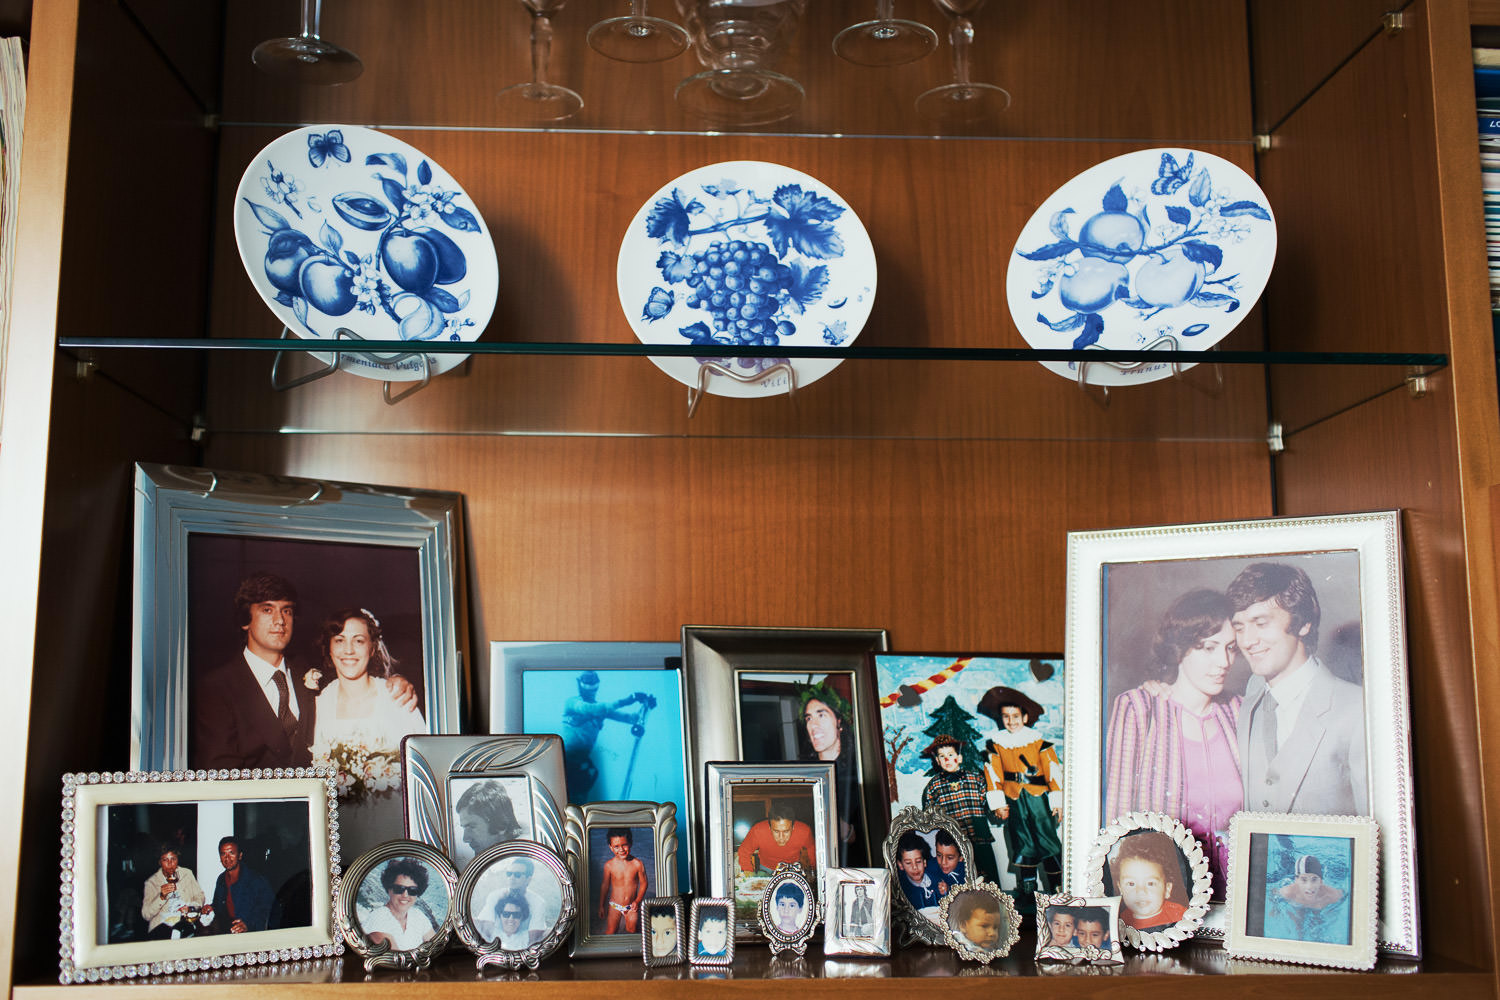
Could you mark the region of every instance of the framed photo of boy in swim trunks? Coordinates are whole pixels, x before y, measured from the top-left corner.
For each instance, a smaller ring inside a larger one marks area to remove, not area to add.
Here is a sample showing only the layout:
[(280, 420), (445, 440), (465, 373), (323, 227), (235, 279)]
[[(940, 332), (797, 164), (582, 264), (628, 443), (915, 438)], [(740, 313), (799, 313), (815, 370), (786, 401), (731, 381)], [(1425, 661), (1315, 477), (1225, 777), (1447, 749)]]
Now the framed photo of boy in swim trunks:
[(580, 895), (580, 913), (573, 932), (571, 956), (632, 955), (640, 948), (644, 901), (654, 897), (676, 896), (676, 859), (678, 840), (675, 804), (640, 801), (615, 801), (565, 807), (566, 860)]

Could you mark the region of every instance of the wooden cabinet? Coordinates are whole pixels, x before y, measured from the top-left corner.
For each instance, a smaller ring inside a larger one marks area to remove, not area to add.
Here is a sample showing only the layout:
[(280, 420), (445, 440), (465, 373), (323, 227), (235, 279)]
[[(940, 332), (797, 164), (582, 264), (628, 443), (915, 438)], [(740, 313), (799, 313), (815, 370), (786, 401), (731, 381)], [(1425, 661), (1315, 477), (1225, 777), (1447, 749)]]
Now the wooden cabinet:
[[(682, 623), (886, 628), (900, 649), (1061, 649), (1066, 532), (1120, 526), (1403, 507), (1425, 961), (1387, 964), (1374, 976), (1249, 967), (1197, 949), (1160, 964), (1136, 958), (1126, 971), (1231, 971), (1222, 987), (1238, 992), (1496, 995), (1493, 782), (1500, 694), (1494, 491), (1500, 488), (1500, 445), (1467, 51), (1468, 8), (1452, 0), (1411, 3), (1400, 32), (1382, 34), (1380, 4), (1144, 0), (1134, 4), (995, 2), (977, 15), (976, 77), (1005, 84), (1015, 103), (992, 135), (920, 137), (911, 99), (947, 76), (946, 50), (915, 66), (884, 72), (843, 65), (826, 48), (834, 30), (870, 14), (868, 0), (814, 0), (785, 63), (808, 89), (807, 110), (784, 131), (709, 135), (674, 108), (671, 88), (695, 63), (614, 67), (585, 49), (582, 32), (617, 4), (572, 0), (560, 16), (554, 72), (589, 102), (575, 129), (527, 132), (493, 120), (491, 94), (526, 75), (525, 11), (502, 0), (343, 0), (325, 5), (324, 33), (365, 58), (366, 76), (339, 89), (301, 91), (257, 76), (247, 60), (253, 43), (295, 27), (296, 4), (53, 0), (34, 12), (16, 306), (0, 428), (0, 564), (8, 577), (0, 627), (17, 640), (5, 659), (0, 747), (14, 763), (0, 800), (0, 959), (18, 996), (57, 990), (53, 912), (59, 773), (128, 767), (132, 461), (177, 462), (464, 492), (468, 504), (474, 650), (495, 639), (671, 640)], [(342, 374), (286, 393), (270, 388), (271, 351), (217, 349), (280, 332), (242, 274), (229, 221), (239, 174), (267, 140), (304, 121), (395, 127), (464, 183), (493, 232), (501, 264), (500, 304), (482, 342), (499, 346), (394, 407), (373, 382)], [(1023, 222), (1054, 187), (1088, 165), (1129, 150), (1170, 144), (1206, 149), (1257, 172), (1279, 219), (1280, 254), (1267, 296), (1224, 346), (1248, 357), (1101, 399), (1021, 358), (984, 357), (986, 349), (1023, 349), (1002, 291), (1007, 257)], [(706, 162), (771, 159), (820, 177), (854, 206), (869, 227), (881, 268), (875, 311), (858, 345), (913, 349), (909, 359), (854, 359), (789, 401), (709, 398), (689, 420), (684, 390), (640, 356), (615, 356), (608, 346), (632, 341), (613, 290), (619, 238), (635, 209), (666, 180)], [(633, 962), (548, 966), (526, 993), (625, 995), (642, 975)], [(1018, 954), (1005, 988), (1050, 993), (1159, 993), (1167, 979), (1047, 977)], [(819, 964), (805, 994), (906, 993), (932, 969), (901, 955), (872, 978), (839, 979)], [(442, 966), (443, 991), (489, 992), (459, 960)], [(744, 993), (776, 970), (752, 960), (723, 991)], [(1403, 355), (1448, 362), (1409, 381)], [(942, 988), (993, 994), (983, 977), (958, 977)], [(1273, 420), (1285, 429), (1286, 451), (1272, 457), (1265, 436)], [(664, 997), (702, 988), (688, 979), (651, 984)], [(393, 994), (423, 986), (353, 983), (339, 988)], [(911, 0), (902, 11), (942, 28), (937, 11)], [(258, 990), (286, 997), (302, 990), (275, 976)], [(1270, 129), (1270, 150), (1255, 156), (1256, 130)]]

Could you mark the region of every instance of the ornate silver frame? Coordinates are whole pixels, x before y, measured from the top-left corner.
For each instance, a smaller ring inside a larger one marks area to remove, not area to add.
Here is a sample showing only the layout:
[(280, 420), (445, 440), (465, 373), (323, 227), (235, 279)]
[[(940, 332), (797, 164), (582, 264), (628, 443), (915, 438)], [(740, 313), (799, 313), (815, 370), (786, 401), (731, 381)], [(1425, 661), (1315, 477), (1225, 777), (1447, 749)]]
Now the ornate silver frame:
[[(342, 890), (336, 915), (343, 935), (349, 947), (362, 957), (366, 972), (381, 968), (409, 971), (426, 968), (434, 957), (447, 947), (455, 922), (457, 874), (446, 854), (429, 845), (414, 840), (392, 840), (378, 845), (362, 854), (347, 866), (341, 880)], [(447, 911), (433, 938), (415, 949), (394, 950), (389, 945), (370, 943), (360, 925), (357, 910), (359, 886), (365, 878), (386, 862), (407, 857), (422, 861), (442, 882), (447, 900)]]
[(1188, 887), (1189, 903), (1181, 921), (1162, 931), (1141, 931), (1121, 921), (1120, 930), (1126, 944), (1138, 950), (1158, 952), (1175, 947), (1193, 935), (1208, 910), (1211, 891), (1211, 878), (1207, 858), (1193, 832), (1173, 817), (1161, 813), (1133, 812), (1117, 818), (1101, 829), (1095, 841), (1085, 873), (1087, 896), (1106, 896), (1104, 875), (1111, 850), (1127, 836), (1144, 831), (1159, 832), (1170, 838), (1176, 848), (1188, 862), (1192, 873), (1192, 884)]
[[(1379, 947), (1383, 953), (1420, 958), (1419, 900), (1399, 510), (1364, 513), (1195, 524), (1068, 533), (1066, 678), (1068, 732), (1063, 839), (1067, 884), (1072, 885), (1087, 864), (1096, 831), (1111, 817), (1103, 816), (1102, 778), (1108, 706), (1104, 705), (1101, 570), (1105, 564), (1283, 556), (1340, 551), (1358, 552), (1358, 594), (1363, 650), (1366, 745), (1370, 812), (1381, 828)], [(1225, 934), (1226, 905), (1212, 902), (1196, 936), (1222, 940)]]
[[(577, 912), (576, 894), (571, 875), (562, 858), (544, 845), (532, 841), (518, 840), (495, 845), (478, 854), (465, 868), (458, 880), (456, 903), (458, 911), (457, 934), (461, 942), (476, 955), (476, 967), (482, 971), (492, 966), (512, 970), (524, 968), (534, 969), (567, 939)], [(523, 857), (546, 866), (556, 877), (561, 888), (561, 906), (558, 918), (545, 937), (523, 950), (507, 950), (499, 947), (499, 940), (485, 941), (476, 927), (472, 911), (475, 888), (479, 880), (493, 865), (514, 857)]]
[[(736, 847), (732, 841), (732, 796), (735, 789), (750, 787), (810, 788), (813, 801), (814, 818), (812, 825), (816, 869), (814, 880), (820, 880), (830, 866), (837, 821), (832, 804), (835, 765), (831, 762), (750, 764), (739, 762), (713, 761), (706, 764), (705, 806), (708, 810), (707, 828), (710, 893), (716, 897), (727, 897), (733, 902), (735, 895), (735, 873), (731, 870), (735, 862)], [(758, 936), (753, 921), (740, 919), (736, 913), (734, 921), (735, 938), (754, 939)]]
[[(690, 912), (690, 932), (687, 952), (689, 963), (694, 966), (727, 967), (732, 965), (736, 941), (736, 935), (733, 931), (735, 920), (733, 899), (728, 897), (706, 897), (693, 899)], [(697, 957), (698, 931), (701, 911), (718, 909), (723, 911), (726, 923), (726, 942), (724, 956)]]
[[(588, 829), (598, 827), (650, 827), (653, 831), (654, 870), (652, 876), (656, 896), (675, 896), (678, 890), (676, 885), (678, 840), (675, 804), (638, 801), (616, 801), (565, 806), (566, 860), (580, 894), (591, 893), (588, 877), (591, 866), (588, 838)], [(582, 910), (575, 924), (570, 956), (608, 955), (631, 955), (637, 946), (632, 935), (626, 934), (604, 935), (590, 934), (587, 913)], [(641, 918), (643, 929), (647, 928), (643, 912)], [(592, 899), (586, 899), (586, 904), (592, 907)]]
[[(60, 873), (60, 982), (65, 984), (139, 978), (177, 972), (202, 972), (342, 955), (345, 946), (333, 915), (338, 894), (339, 834), (335, 775), (326, 769), (217, 770), (213, 771), (69, 773), (62, 775)], [(309, 832), (312, 924), (307, 927), (199, 936), (177, 940), (109, 944), (98, 941), (96, 916), (100, 898), (98, 809), (111, 805), (248, 800), (253, 799), (305, 799), (309, 805)]]
[[(891, 952), (891, 872), (882, 868), (831, 868), (825, 873), (823, 898), (824, 916), (824, 951), (825, 955), (889, 956)], [(872, 905), (872, 934), (862, 937), (848, 937), (842, 934), (842, 886), (866, 886)]]
[[(1231, 818), (1230, 917), (1225, 946), (1229, 957), (1363, 970), (1373, 969), (1376, 961), (1379, 902), (1380, 827), (1369, 817), (1239, 812)], [(1265, 886), (1250, 890), (1250, 842), (1252, 834), (1317, 836), (1352, 840), (1351, 893), (1356, 887), (1365, 894), (1362, 905), (1355, 906), (1356, 899), (1349, 900), (1351, 911), (1350, 943), (1346, 945), (1288, 940), (1250, 935), (1247, 926), (1247, 904), (1252, 891), (1265, 892)]]
[(446, 853), (453, 836), (447, 779), (454, 777), (526, 777), (531, 791), (533, 840), (560, 854), (565, 848), (564, 818), (560, 802), (565, 801), (565, 779), (561, 737), (553, 734), (540, 735), (454, 736), (407, 737), (402, 743), (406, 835), (412, 839), (431, 844)]
[[(1035, 896), (1035, 918), (1037, 929), (1037, 940), (1035, 957), (1038, 962), (1057, 961), (1077, 965), (1123, 965), (1123, 954), (1119, 931), (1120, 922), (1119, 917), (1120, 897), (1103, 897), (1081, 896), (1066, 893), (1048, 894), (1037, 892)], [(1063, 945), (1053, 941), (1049, 922), (1046, 918), (1047, 909), (1053, 906), (1080, 907), (1084, 906), (1102, 908), (1107, 912), (1107, 925), (1111, 930), (1109, 947)]]
[[(947, 942), (962, 958), (988, 965), (993, 959), (1007, 956), (1019, 938), (1020, 916), (1010, 895), (1000, 889), (997, 885), (981, 878), (974, 878), (956, 887), (943, 896), (939, 906), (942, 927)], [(994, 899), (1005, 928), (994, 949), (980, 950), (959, 939), (950, 919), (950, 905), (955, 898), (969, 892), (980, 893)]]
[[(790, 861), (778, 865), (757, 906), (757, 919), (760, 932), (768, 941), (773, 957), (789, 950), (799, 957), (805, 954), (808, 941), (816, 930), (822, 915), (821, 901), (814, 890), (813, 883), (803, 874), (800, 866)], [(795, 933), (788, 934), (777, 927), (774, 914), (776, 893), (784, 884), (792, 883), (804, 894), (805, 920)]]
[[(873, 860), (886, 810), (882, 795), (885, 778), (879, 719), (872, 716), (875, 704), (874, 679), (866, 654), (888, 650), (888, 635), (885, 629), (728, 627), (688, 625), (682, 627), (681, 640), (684, 676), (684, 712), (689, 735), (690, 777), (697, 778), (708, 761), (743, 761), (736, 677), (742, 671), (765, 673), (850, 672), (853, 678), (851, 703), (865, 839)], [(709, 798), (701, 795), (699, 810), (707, 810)], [(700, 813), (700, 821), (707, 824), (706, 813)]]
[[(666, 897), (648, 897), (642, 902), (641, 947), (643, 962), (646, 967), (650, 968), (683, 964), (686, 960), (688, 934), (684, 926), (684, 904), (681, 896)], [(676, 944), (672, 954), (664, 957), (655, 956), (652, 951), (650, 920), (654, 914), (658, 915), (664, 912), (670, 912), (676, 929)]]
[(901, 836), (909, 832), (921, 833), (941, 828), (951, 835), (958, 845), (965, 872), (973, 872), (975, 863), (973, 847), (962, 824), (940, 810), (924, 810), (907, 806), (891, 821), (889, 833), (884, 843), (884, 858), (893, 886), (891, 890), (893, 917), (896, 928), (903, 933), (903, 945), (915, 940), (930, 945), (944, 945), (948, 943), (945, 927), (921, 915), (913, 906), (897, 882), (901, 877), (897, 848)]
[(458, 493), (374, 486), (143, 463), (135, 465), (135, 538), (130, 759), (133, 769), (167, 771), (188, 766), (188, 618), (190, 595), (186, 554), (189, 537), (195, 534), (272, 538), (412, 549), (421, 569), (425, 717), (432, 732), (456, 732), (459, 728), (468, 629), (466, 613), (462, 497)]

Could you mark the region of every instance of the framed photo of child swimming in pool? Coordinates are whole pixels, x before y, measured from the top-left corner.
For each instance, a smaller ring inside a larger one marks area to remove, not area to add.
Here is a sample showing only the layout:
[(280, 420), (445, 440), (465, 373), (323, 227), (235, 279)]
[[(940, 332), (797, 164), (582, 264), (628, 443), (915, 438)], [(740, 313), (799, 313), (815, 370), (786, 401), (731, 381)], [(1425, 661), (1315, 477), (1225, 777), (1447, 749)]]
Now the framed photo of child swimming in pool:
[(1078, 532), (1069, 534), (1067, 628), (1069, 753), (1066, 758), (1064, 854), (1070, 886), (1087, 865), (1097, 830), (1132, 812), (1164, 813), (1192, 829), (1209, 861), (1211, 903), (1195, 936), (1222, 939), (1226, 933), (1230, 818), (1239, 811), (1371, 817), (1381, 828), (1379, 946), (1386, 954), (1420, 957), (1416, 835), (1399, 510)]
[(1375, 965), (1378, 893), (1377, 866), (1380, 828), (1368, 817), (1314, 816), (1241, 812), (1231, 821), (1231, 887), (1226, 951), (1232, 956), (1355, 969), (1370, 969)]
[(614, 801), (565, 807), (566, 859), (580, 895), (580, 915), (574, 927), (571, 956), (599, 955), (632, 955), (641, 948), (644, 901), (654, 897), (672, 897), (677, 894), (676, 859), (678, 840), (675, 804), (640, 801)]

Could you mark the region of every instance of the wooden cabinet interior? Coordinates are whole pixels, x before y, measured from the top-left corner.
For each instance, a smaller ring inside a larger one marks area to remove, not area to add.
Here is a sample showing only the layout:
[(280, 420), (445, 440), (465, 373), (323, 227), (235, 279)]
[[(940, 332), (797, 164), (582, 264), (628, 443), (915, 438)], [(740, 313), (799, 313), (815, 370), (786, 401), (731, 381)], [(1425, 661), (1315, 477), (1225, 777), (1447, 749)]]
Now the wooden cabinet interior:
[[(682, 623), (886, 627), (900, 649), (1055, 650), (1063, 647), (1065, 532), (1117, 526), (1403, 507), (1424, 912), (1466, 915), (1424, 936), (1426, 987), (1494, 996), (1496, 892), (1486, 814), (1498, 804), (1484, 774), (1500, 747), (1480, 734), (1496, 713), (1495, 652), (1495, 382), (1482, 283), (1472, 279), (1479, 202), (1469, 102), (1447, 61), (1466, 59), (1467, 12), (1448, 0), (1410, 4), (1408, 30), (1380, 37), (1379, 5), (1349, 0), (1316, 8), (1270, 2), (990, 3), (976, 16), (977, 76), (1005, 84), (1016, 100), (999, 136), (947, 141), (900, 137), (916, 127), (910, 99), (947, 75), (947, 52), (889, 74), (842, 65), (826, 51), (831, 33), (874, 9), (868, 0), (814, 1), (785, 63), (808, 86), (807, 114), (787, 134), (706, 135), (674, 109), (671, 87), (697, 64), (617, 67), (586, 51), (582, 32), (617, 4), (573, 0), (561, 15), (553, 75), (585, 93), (583, 132), (494, 131), (487, 111), (494, 90), (527, 74), (524, 10), (500, 0), (326, 4), (323, 33), (364, 57), (367, 76), (343, 88), (302, 92), (255, 75), (246, 56), (255, 42), (295, 27), (296, 4), (57, 1), (36, 11), (32, 59), (75, 59), (70, 96), (33, 91), (26, 163), (67, 150), (60, 289), (22, 284), (22, 307), (53, 316), (12, 336), (265, 337), (278, 331), (242, 274), (231, 227), (234, 185), (256, 150), (296, 122), (393, 125), (463, 182), (493, 231), (501, 264), (501, 300), (486, 341), (629, 342), (615, 291), (614, 262), (624, 224), (659, 184), (702, 163), (745, 158), (778, 161), (820, 177), (855, 206), (871, 231), (881, 266), (877, 306), (860, 344), (949, 348), (1026, 346), (1009, 319), (1002, 282), (1012, 243), (1037, 202), (1085, 166), (1128, 150), (1173, 142), (1210, 150), (1253, 171), (1252, 121), (1279, 123), (1259, 171), (1281, 228), (1281, 254), (1266, 300), (1225, 346), (1246, 349), (1439, 352), (1456, 359), (1414, 399), (1396, 367), (1229, 365), (1213, 393), (1211, 370), (1113, 395), (1109, 407), (1033, 363), (851, 362), (789, 402), (708, 399), (690, 423), (683, 389), (641, 358), (482, 357), (393, 408), (373, 383), (344, 374), (285, 394), (271, 391), (267, 353), (94, 350), (84, 379), (66, 350), (51, 365), (51, 416), (34, 661), (4, 667), (33, 693), (8, 719), (28, 736), (19, 853), (7, 867), (24, 915), (3, 934), (17, 985), (55, 976), (55, 925), (47, 918), (56, 869), (58, 774), (128, 767), (131, 461), (163, 461), (460, 491), (467, 497), (476, 678), (487, 693), (486, 642), (496, 639), (671, 640)], [(1396, 990), (1359, 977), (1289, 977), (1296, 993)], [(1270, 459), (1262, 436), (1270, 419), (1294, 431), (1284, 456)], [(36, 218), (63, 200), (28, 178)], [(935, 7), (906, 0), (902, 12), (943, 28)]]

